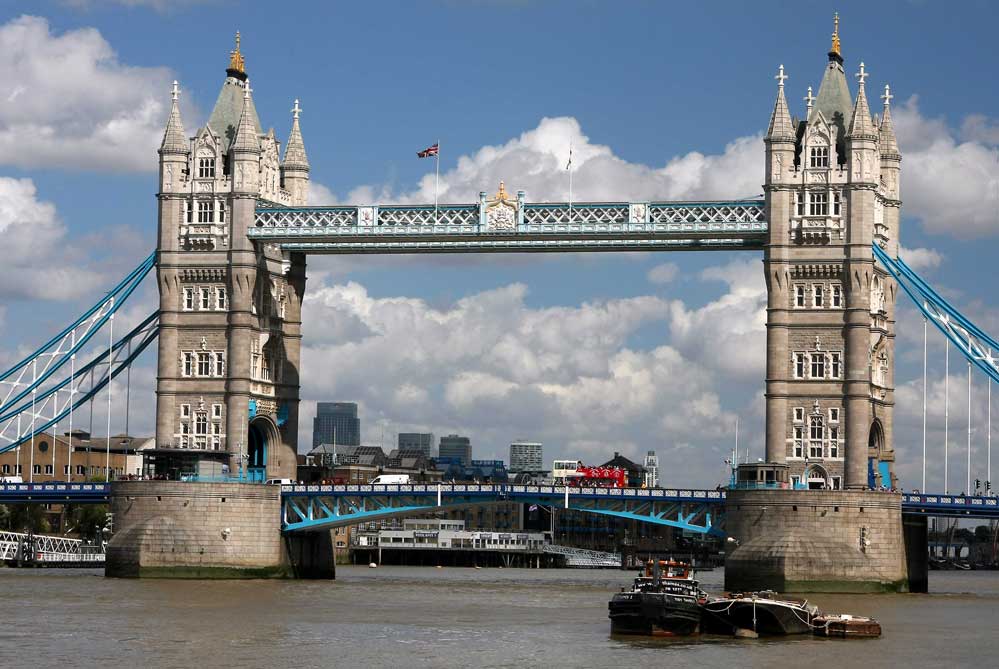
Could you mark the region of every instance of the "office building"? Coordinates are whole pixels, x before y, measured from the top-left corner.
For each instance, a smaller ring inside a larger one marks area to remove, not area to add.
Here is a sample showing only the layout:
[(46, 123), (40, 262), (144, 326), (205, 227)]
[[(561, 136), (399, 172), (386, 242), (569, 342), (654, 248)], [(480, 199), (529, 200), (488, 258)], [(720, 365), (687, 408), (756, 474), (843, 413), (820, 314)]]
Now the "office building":
[(439, 458), (456, 458), (465, 466), (469, 466), (471, 462), (472, 449), (469, 438), (455, 434), (440, 437), (439, 448)]
[(397, 446), (400, 451), (420, 451), (428, 458), (432, 457), (432, 451), (434, 440), (434, 433), (399, 433), (397, 439)]
[(659, 472), (658, 457), (654, 450), (649, 450), (646, 456), (644, 465), (646, 470), (645, 475), (645, 487), (650, 488), (656, 488), (660, 486), (659, 477)]
[(509, 471), (514, 473), (521, 472), (536, 472), (543, 469), (542, 443), (521, 440), (511, 443), (510, 448)]
[(315, 448), (322, 444), (331, 444), (353, 446), (360, 445), (360, 422), (358, 416), (356, 403), (344, 402), (318, 402), (317, 407), (317, 414), (314, 419), (312, 447)]

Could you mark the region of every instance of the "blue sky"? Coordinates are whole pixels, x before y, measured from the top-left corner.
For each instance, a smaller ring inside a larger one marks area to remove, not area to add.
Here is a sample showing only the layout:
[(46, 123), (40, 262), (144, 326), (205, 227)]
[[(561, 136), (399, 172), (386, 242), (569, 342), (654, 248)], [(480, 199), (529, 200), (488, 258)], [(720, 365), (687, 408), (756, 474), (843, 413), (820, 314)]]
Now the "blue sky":
[[(146, 255), (155, 237), (155, 154), (169, 102), (169, 81), (180, 80), (187, 132), (204, 122), (220, 89), (234, 30), (239, 30), (261, 122), (286, 137), (293, 98), (303, 101), (302, 125), (318, 201), (425, 200), (432, 197), (432, 162), (416, 160), (415, 151), (441, 139), (443, 200), (467, 201), (479, 190), (494, 191), (500, 178), (537, 200), (564, 198), (564, 154), (572, 137), (579, 164), (575, 196), (626, 200), (634, 192), (656, 199), (753, 196), (762, 180), (762, 133), (773, 105), (777, 64), (785, 64), (791, 113), (802, 114), (806, 86), (820, 83), (835, 9), (839, 11), (847, 72), (866, 62), (871, 92), (891, 82), (903, 160), (903, 243), (926, 274), (988, 329), (999, 330), (997, 299), (983, 282), (999, 232), (998, 94), (994, 81), (996, 5), (986, 2), (837, 3), (496, 2), (242, 3), (225, 0), (0, 3), (0, 72), (9, 92), (0, 96), (0, 230), (7, 229), (7, 249), (0, 254), (0, 364), (43, 339)], [(478, 457), (506, 456), (506, 443), (521, 436), (546, 441), (546, 455), (599, 459), (617, 449), (635, 457), (651, 447), (681, 466), (666, 479), (714, 484), (738, 414), (744, 444), (762, 444), (761, 268), (755, 254), (605, 255), (311, 259), (303, 422), (308, 427), (314, 400), (360, 400), (365, 440), (377, 442), (382, 429), (469, 432)], [(904, 475), (914, 476), (920, 423), (909, 404), (920, 392), (920, 320), (903, 309), (899, 353), (898, 447)], [(150, 429), (152, 373), (147, 361), (145, 401), (139, 401), (131, 424)], [(480, 347), (444, 343), (454, 327), (480, 329)], [(976, 462), (984, 460), (984, 400), (975, 397)], [(155, 304), (150, 284), (133, 317)], [(960, 392), (954, 394), (951, 415), (962, 415)], [(942, 423), (931, 413), (934, 439)]]

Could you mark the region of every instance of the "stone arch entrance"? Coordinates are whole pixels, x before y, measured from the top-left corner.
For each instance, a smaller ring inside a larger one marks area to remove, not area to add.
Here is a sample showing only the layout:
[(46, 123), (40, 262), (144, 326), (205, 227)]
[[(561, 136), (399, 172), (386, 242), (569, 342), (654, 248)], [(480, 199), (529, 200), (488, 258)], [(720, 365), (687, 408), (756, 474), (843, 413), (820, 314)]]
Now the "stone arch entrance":
[(885, 447), (885, 436), (883, 427), (879, 419), (875, 419), (872, 423), (869, 433), (868, 448), (868, 486), (873, 489), (883, 486), (892, 487), (891, 475), (888, 463), (881, 460)]
[(280, 441), (276, 426), (268, 418), (261, 416), (251, 420), (248, 430), (246, 461), (246, 476), (251, 481), (264, 481), (267, 477), (267, 467), (269, 450), (278, 447)]
[(811, 490), (822, 490), (831, 488), (829, 476), (825, 468), (817, 464), (810, 464), (803, 473), (803, 480), (807, 488)]

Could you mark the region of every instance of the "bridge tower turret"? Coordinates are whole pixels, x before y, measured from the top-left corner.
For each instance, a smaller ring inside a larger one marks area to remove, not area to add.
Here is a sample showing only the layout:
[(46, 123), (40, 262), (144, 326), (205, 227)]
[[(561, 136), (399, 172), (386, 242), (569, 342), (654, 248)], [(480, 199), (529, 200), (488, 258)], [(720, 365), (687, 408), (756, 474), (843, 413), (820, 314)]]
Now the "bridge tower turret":
[(908, 588), (902, 542), (901, 496), (869, 491), (871, 487), (894, 484), (891, 473), (892, 385), (895, 286), (874, 262), (872, 243), (895, 247), (898, 237), (898, 153), (889, 111), (880, 125), (872, 118), (866, 95), (866, 68), (860, 63), (858, 96), (852, 101), (843, 66), (837, 21), (830, 52), (817, 97), (808, 89), (805, 118), (793, 121), (787, 108), (781, 67), (777, 99), (766, 138), (765, 198), (770, 228), (763, 259), (769, 293), (767, 323), (766, 454), (768, 462), (787, 465), (792, 491), (775, 481), (761, 487), (737, 486), (726, 496), (727, 532), (741, 543), (726, 559), (726, 587), (730, 589), (824, 590), (857, 591)]
[(294, 120), (284, 168), (274, 131), (262, 132), (237, 35), (236, 48), (231, 52), (225, 80), (207, 124), (190, 139), (185, 136), (174, 90), (174, 101), (161, 149), (159, 264), (161, 327), (157, 389), (157, 473), (189, 473), (234, 475), (249, 468), (256, 477), (294, 477), (296, 462), (300, 309), (305, 277), (304, 256), (283, 257), (278, 250), (252, 242), (248, 236), (259, 202), (283, 205), (304, 204), (309, 170), (298, 122)]

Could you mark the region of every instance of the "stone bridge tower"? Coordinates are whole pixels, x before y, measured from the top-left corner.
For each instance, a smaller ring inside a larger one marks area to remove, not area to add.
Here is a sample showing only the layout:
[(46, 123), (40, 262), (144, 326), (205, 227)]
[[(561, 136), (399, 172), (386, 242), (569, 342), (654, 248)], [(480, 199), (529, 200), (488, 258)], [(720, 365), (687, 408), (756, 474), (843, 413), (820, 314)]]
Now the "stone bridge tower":
[(276, 248), (251, 242), (247, 236), (258, 204), (305, 205), (310, 169), (300, 129), (297, 99), (283, 159), (273, 129), (263, 133), (255, 107), (238, 35), (220, 93), (207, 124), (190, 137), (185, 134), (178, 105), (178, 89), (175, 81), (171, 111), (160, 150), (158, 261), (160, 320), (155, 466), (157, 473), (215, 475), (251, 472), (252, 477), (295, 477), (296, 460), (302, 299), (305, 285), (305, 259), (301, 254), (283, 256)]
[(851, 97), (843, 66), (837, 22), (828, 62), (816, 97), (808, 87), (805, 116), (800, 121), (791, 117), (785, 94), (783, 65), (778, 75), (778, 92), (766, 137), (765, 197), (770, 231), (763, 260), (768, 288), (766, 408), (766, 464), (740, 466), (740, 480), (782, 479), (786, 470), (795, 489), (749, 483), (729, 491), (726, 500), (726, 531), (738, 545), (726, 558), (726, 589), (796, 591), (881, 591), (925, 587), (925, 574), (916, 574), (918, 559), (907, 562), (904, 545), (911, 545), (925, 563), (925, 522), (920, 540), (903, 541), (901, 495), (870, 489), (894, 485), (892, 441), (894, 342), (896, 285), (873, 260), (872, 244), (877, 243), (896, 256), (899, 232), (899, 155), (890, 113), (891, 95), (885, 87), (883, 117), (873, 119), (867, 99), (865, 65), (859, 64), (857, 97)]
[(894, 485), (892, 444), (894, 392), (895, 283), (873, 260), (871, 245), (876, 242), (896, 256), (899, 236), (899, 154), (890, 113), (891, 96), (886, 85), (882, 119), (872, 118), (867, 99), (865, 64), (859, 63), (857, 96), (852, 100), (843, 66), (837, 27), (817, 97), (809, 86), (804, 119), (792, 119), (785, 96), (783, 65), (778, 76), (778, 94), (766, 137), (765, 195), (770, 231), (764, 261), (768, 291), (766, 407), (766, 461), (789, 464), (791, 480), (812, 488), (857, 489)]

